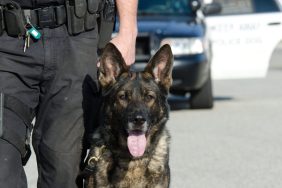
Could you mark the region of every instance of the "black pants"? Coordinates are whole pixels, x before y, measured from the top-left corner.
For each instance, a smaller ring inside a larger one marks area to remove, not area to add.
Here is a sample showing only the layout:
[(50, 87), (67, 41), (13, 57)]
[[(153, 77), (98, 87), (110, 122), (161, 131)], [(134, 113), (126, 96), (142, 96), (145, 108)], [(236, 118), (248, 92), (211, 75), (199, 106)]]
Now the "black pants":
[[(33, 132), (33, 145), (36, 155), (38, 167), (38, 187), (43, 188), (73, 188), (77, 187), (76, 180), (79, 170), (79, 164), (81, 160), (82, 148), (82, 140), (85, 130), (83, 123), (82, 94), (82, 86), (87, 74), (96, 81), (97, 43), (97, 29), (82, 33), (77, 36), (69, 36), (65, 26), (62, 26), (54, 29), (46, 29), (40, 30), (42, 37), (39, 41), (32, 41), (29, 48), (24, 54), (23, 49), (24, 41), (21, 39), (10, 37), (4, 33), (0, 38), (0, 91), (6, 94), (12, 95), (20, 100), (28, 106), (36, 111), (36, 123)], [(4, 140), (0, 138), (0, 187), (15, 188), (27, 187), (26, 178), (21, 162), (21, 156), (19, 152), (15, 147)], [(4, 114), (4, 129), (12, 131), (24, 140), (26, 132), (26, 128), (21, 119), (11, 111), (5, 109)]]

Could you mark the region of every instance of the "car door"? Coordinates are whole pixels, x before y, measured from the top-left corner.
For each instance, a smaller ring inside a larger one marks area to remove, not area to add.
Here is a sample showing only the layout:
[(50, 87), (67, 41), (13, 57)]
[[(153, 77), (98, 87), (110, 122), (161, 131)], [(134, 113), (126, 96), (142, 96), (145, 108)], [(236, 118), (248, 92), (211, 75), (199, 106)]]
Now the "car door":
[(282, 38), (282, 18), (281, 7), (277, 0), (213, 0), (222, 4), (222, 12), (218, 15), (210, 16), (206, 18), (207, 25), (210, 31), (213, 49), (212, 72), (212, 76), (214, 79), (247, 78), (263, 77), (266, 75), (272, 53), (276, 46)]

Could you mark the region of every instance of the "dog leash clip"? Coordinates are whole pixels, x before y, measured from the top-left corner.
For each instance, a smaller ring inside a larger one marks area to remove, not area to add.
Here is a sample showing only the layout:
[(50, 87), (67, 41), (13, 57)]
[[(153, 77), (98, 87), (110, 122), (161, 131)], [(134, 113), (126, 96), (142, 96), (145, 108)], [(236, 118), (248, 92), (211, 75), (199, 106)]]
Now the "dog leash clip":
[(89, 158), (88, 163), (88, 165), (93, 166), (99, 161), (104, 152), (106, 147), (104, 146), (106, 145), (104, 145), (100, 147), (96, 153), (95, 151), (95, 155)]

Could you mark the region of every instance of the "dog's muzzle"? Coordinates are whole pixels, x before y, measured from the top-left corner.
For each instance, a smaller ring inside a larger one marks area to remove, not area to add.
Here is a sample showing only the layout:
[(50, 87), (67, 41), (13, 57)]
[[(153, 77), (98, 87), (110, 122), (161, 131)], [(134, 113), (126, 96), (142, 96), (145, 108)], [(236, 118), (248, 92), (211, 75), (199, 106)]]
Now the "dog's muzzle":
[(128, 118), (127, 130), (128, 132), (132, 131), (136, 131), (146, 133), (148, 130), (148, 121), (146, 116), (139, 114), (137, 114), (132, 117), (132, 116)]
[(146, 147), (147, 141), (146, 136), (148, 129), (148, 122), (146, 116), (143, 115), (139, 113), (138, 113), (128, 118), (127, 130), (128, 136), (127, 140), (127, 144), (130, 154), (134, 157), (140, 157), (144, 154)]

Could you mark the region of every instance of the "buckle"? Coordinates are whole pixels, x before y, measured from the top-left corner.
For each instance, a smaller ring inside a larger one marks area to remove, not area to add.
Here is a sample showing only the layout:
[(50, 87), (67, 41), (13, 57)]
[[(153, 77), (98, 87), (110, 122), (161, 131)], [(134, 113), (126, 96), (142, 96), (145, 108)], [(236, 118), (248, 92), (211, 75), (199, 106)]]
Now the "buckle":
[(54, 7), (50, 6), (51, 7), (46, 7), (38, 9), (37, 8), (38, 14), (38, 24), (40, 28), (53, 28), (57, 26), (56, 21), (56, 16)]
[(105, 144), (104, 146), (103, 144), (100, 148), (96, 147), (95, 148), (95, 154), (88, 159), (88, 166), (90, 166), (94, 167), (96, 164), (100, 159), (104, 153), (106, 148)]

